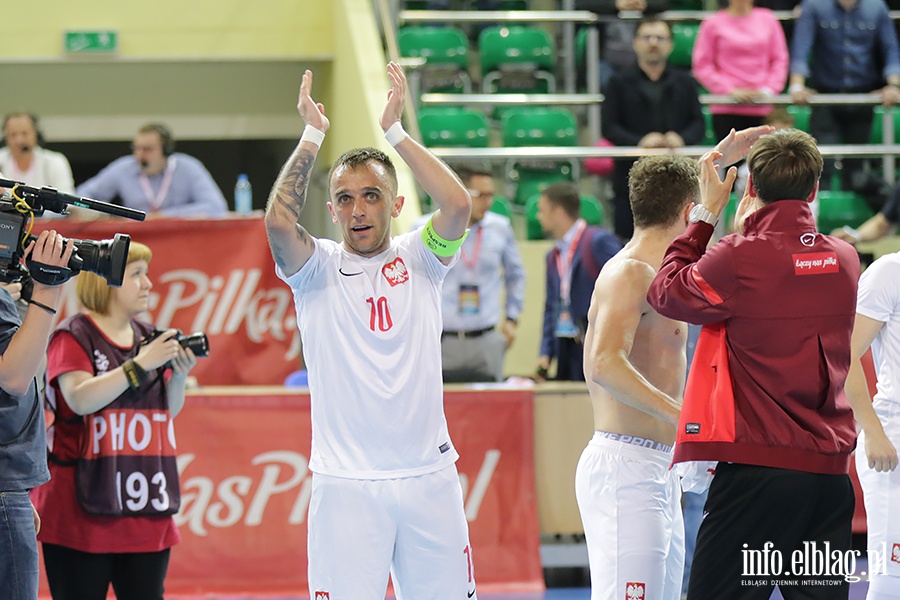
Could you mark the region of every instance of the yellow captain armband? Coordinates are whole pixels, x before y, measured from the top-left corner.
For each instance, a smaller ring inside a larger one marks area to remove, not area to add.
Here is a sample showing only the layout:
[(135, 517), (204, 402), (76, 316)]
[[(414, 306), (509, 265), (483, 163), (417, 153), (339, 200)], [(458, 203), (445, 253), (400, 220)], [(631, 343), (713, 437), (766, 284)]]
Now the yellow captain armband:
[(436, 233), (432, 225), (433, 216), (422, 229), (422, 238), (425, 246), (435, 254), (441, 257), (451, 257), (455, 255), (465, 240), (469, 232), (468, 228), (460, 239), (452, 241), (445, 240)]

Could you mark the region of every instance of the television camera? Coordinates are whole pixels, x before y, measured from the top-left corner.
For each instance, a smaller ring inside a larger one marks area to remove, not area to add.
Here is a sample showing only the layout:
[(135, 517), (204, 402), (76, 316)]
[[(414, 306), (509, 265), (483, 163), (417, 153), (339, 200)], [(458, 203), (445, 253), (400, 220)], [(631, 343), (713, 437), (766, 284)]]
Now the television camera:
[(35, 188), (20, 182), (0, 178), (0, 187), (9, 189), (9, 193), (0, 195), (0, 283), (22, 282), (22, 298), (29, 301), (33, 284), (31, 279), (49, 285), (59, 285), (83, 270), (98, 274), (106, 280), (110, 286), (119, 287), (123, 282), (130, 241), (130, 235), (117, 233), (114, 238), (102, 241), (82, 240), (73, 240), (74, 250), (66, 268), (52, 267), (27, 259), (25, 265), (21, 264), (25, 248), (37, 237), (31, 234), (34, 218), (43, 215), (44, 210), (67, 215), (67, 206), (72, 205), (134, 220), (143, 221), (146, 216), (144, 212), (61, 192), (49, 187)]

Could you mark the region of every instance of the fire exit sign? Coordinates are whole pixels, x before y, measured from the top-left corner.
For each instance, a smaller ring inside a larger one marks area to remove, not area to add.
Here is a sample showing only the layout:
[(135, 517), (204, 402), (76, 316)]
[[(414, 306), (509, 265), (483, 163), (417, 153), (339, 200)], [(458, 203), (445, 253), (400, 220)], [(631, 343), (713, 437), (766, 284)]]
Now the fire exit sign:
[(118, 36), (116, 31), (106, 30), (90, 31), (92, 30), (81, 30), (77, 31), (66, 31), (64, 37), (64, 49), (66, 54), (115, 54), (118, 50)]

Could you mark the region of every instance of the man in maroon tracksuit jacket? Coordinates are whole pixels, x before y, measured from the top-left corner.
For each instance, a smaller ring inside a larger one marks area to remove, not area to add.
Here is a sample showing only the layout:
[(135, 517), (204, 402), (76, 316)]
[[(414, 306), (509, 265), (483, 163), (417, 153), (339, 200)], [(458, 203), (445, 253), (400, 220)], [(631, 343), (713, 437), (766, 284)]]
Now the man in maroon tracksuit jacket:
[[(691, 600), (768, 598), (777, 582), (786, 598), (848, 598), (849, 586), (842, 576), (825, 577), (824, 563), (849, 556), (854, 496), (847, 469), (856, 438), (853, 415), (843, 389), (850, 362), (850, 344), (860, 267), (856, 252), (849, 244), (817, 232), (808, 202), (815, 197), (823, 161), (812, 137), (797, 130), (782, 130), (758, 140), (747, 159), (751, 177), (738, 210), (738, 232), (706, 249), (719, 214), (726, 205), (734, 178), (733, 166), (721, 183), (713, 166), (714, 152), (701, 158), (701, 202), (691, 212), (689, 229), (671, 245), (647, 296), (650, 304), (665, 317), (705, 325), (690, 374), (678, 430), (674, 462), (718, 461), (697, 543), (688, 593)], [(828, 558), (813, 564), (815, 550)]]

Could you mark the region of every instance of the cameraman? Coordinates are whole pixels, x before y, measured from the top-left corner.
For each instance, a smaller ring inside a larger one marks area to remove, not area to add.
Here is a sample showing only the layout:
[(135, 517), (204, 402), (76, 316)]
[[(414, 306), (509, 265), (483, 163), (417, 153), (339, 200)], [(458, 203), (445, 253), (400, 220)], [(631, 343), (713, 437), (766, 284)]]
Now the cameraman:
[(40, 535), (48, 582), (53, 599), (105, 600), (110, 582), (119, 600), (162, 600), (170, 549), (180, 538), (172, 516), (181, 505), (172, 420), (183, 408), (187, 375), (196, 362), (194, 353), (180, 345), (173, 328), (156, 336), (154, 327), (137, 319), (148, 307), (151, 284), (148, 273), (151, 251), (146, 245), (131, 242), (122, 287), (112, 289), (102, 277), (84, 270), (79, 274), (75, 292), (85, 311), (62, 322), (49, 340), (47, 374), (47, 400), (54, 413), (50, 452), (51, 482), (35, 491), (32, 498), (45, 519)]
[[(45, 461), (45, 426), (35, 383), (35, 375), (44, 354), (47, 339), (51, 331), (60, 294), (60, 286), (48, 286), (35, 282), (32, 303), (38, 308), (29, 311), (22, 321), (6, 285), (0, 293), (0, 583), (0, 600), (35, 600), (38, 588), (38, 562), (36, 533), (40, 525), (38, 514), (29, 501), (29, 491), (47, 481), (49, 476)], [(32, 260), (54, 267), (66, 267), (73, 251), (73, 243), (64, 244), (62, 236), (51, 230), (43, 232), (26, 250), (25, 256), (31, 255)]]

